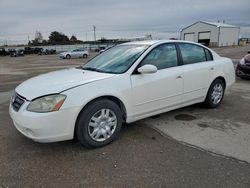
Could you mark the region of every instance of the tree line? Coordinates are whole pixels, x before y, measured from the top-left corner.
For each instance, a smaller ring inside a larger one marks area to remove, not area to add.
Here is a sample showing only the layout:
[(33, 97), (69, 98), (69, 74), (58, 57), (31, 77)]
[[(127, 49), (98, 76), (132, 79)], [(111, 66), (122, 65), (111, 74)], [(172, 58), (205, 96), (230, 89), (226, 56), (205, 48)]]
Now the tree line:
[(78, 38), (74, 35), (73, 35), (69, 38), (68, 36), (61, 32), (55, 31), (51, 32), (48, 38), (48, 40), (44, 40), (41, 32), (37, 31), (36, 30), (35, 39), (30, 41), (29, 40), (29, 45), (33, 46), (44, 45), (56, 45), (73, 44), (79, 44), (84, 43), (83, 41), (76, 39)]
[(35, 35), (35, 39), (28, 42), (28, 45), (31, 46), (39, 46), (44, 45), (42, 46), (51, 45), (61, 45), (80, 44), (101, 44), (106, 43), (113, 44), (117, 44), (125, 42), (129, 42), (130, 40), (111, 39), (107, 39), (103, 37), (100, 39), (96, 41), (86, 41), (78, 40), (76, 36), (74, 35), (73, 35), (69, 38), (68, 36), (61, 32), (55, 31), (51, 32), (48, 38), (48, 40), (44, 40), (41, 32), (37, 31), (36, 31)]

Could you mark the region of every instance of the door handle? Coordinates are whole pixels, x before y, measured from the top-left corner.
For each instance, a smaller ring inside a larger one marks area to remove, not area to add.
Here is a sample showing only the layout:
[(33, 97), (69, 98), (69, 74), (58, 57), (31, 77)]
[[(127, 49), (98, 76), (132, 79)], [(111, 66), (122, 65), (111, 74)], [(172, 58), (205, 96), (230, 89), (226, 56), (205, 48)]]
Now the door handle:
[(182, 78), (182, 76), (180, 75), (175, 78), (178, 79)]

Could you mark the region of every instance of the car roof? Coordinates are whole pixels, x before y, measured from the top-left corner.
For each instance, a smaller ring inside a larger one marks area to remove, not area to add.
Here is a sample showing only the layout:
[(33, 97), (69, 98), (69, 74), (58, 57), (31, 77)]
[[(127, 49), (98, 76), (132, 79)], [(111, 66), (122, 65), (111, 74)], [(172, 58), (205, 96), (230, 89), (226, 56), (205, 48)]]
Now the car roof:
[(193, 44), (200, 45), (200, 44), (193, 42), (181, 40), (148, 40), (144, 41), (137, 41), (129, 42), (121, 44), (119, 45), (149, 45), (149, 46), (157, 44), (166, 43), (177, 42), (181, 43), (182, 42), (189, 43)]
[(148, 40), (144, 41), (139, 41), (127, 42), (119, 45), (152, 45), (157, 43), (161, 40)]
[(148, 40), (146, 41), (139, 41), (129, 42), (121, 44), (119, 45), (146, 45), (150, 46), (154, 45), (158, 45), (166, 43), (187, 43), (197, 45), (207, 49), (211, 52), (212, 52), (214, 58), (219, 56), (216, 52), (201, 44), (189, 41), (179, 40)]

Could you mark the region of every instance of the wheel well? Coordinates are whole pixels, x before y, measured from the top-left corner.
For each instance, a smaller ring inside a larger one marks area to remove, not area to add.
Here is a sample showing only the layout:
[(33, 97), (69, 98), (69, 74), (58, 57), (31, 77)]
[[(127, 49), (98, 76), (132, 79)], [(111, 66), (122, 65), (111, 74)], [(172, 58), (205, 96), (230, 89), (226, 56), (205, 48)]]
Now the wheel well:
[(215, 80), (219, 79), (223, 81), (224, 86), (226, 89), (226, 81), (224, 77), (220, 76), (215, 79), (213, 80)]
[[(76, 124), (78, 120), (78, 118), (82, 111), (89, 105), (94, 102), (98, 100), (107, 99), (117, 104), (120, 109), (122, 113), (122, 117), (124, 122), (126, 122), (127, 114), (125, 106), (123, 103), (119, 98), (112, 96), (106, 95), (108, 96), (104, 96), (96, 98), (88, 102), (82, 109), (78, 115), (75, 123), (75, 128), (76, 126)], [(76, 137), (76, 129), (74, 129), (74, 137)]]

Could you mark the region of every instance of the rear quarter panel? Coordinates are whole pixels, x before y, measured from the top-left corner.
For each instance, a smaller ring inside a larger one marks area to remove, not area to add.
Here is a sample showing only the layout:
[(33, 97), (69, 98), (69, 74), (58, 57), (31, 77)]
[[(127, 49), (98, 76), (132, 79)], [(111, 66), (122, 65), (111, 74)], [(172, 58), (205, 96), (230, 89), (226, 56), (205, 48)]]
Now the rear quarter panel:
[(220, 77), (220, 76), (224, 78), (226, 82), (226, 89), (228, 89), (235, 81), (235, 72), (233, 63), (231, 59), (224, 57), (219, 57), (215, 59), (215, 67), (214, 76), (215, 78)]

